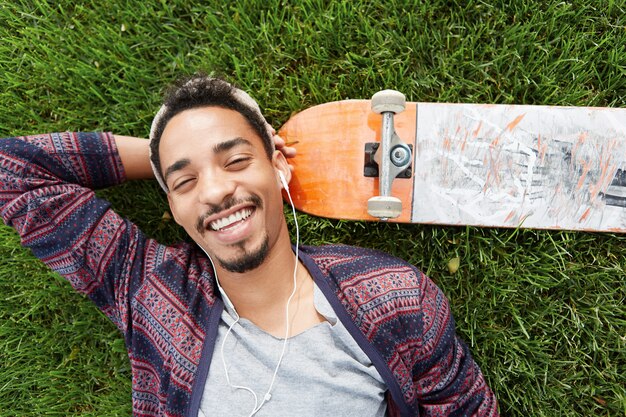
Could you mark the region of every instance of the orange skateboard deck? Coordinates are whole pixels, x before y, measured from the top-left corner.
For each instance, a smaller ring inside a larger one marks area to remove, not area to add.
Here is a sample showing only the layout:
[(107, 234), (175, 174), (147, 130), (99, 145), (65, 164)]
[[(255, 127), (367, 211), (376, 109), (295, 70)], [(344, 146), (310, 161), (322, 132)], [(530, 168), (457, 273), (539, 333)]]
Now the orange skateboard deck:
[[(498, 227), (626, 232), (626, 109), (513, 105), (442, 104), (406, 102), (406, 109), (394, 116), (395, 131), (402, 141), (412, 146), (412, 164), (408, 178), (397, 178), (392, 182), (391, 195), (402, 201), (401, 214), (391, 222)], [(290, 188), (295, 207), (302, 212), (328, 218), (356, 220), (379, 220), (368, 214), (368, 200), (379, 194), (379, 178), (366, 176), (368, 156), (365, 146), (381, 142), (382, 115), (372, 111), (370, 100), (346, 100), (314, 106), (292, 116), (278, 133), (297, 149), (297, 155), (291, 162), (295, 169)]]

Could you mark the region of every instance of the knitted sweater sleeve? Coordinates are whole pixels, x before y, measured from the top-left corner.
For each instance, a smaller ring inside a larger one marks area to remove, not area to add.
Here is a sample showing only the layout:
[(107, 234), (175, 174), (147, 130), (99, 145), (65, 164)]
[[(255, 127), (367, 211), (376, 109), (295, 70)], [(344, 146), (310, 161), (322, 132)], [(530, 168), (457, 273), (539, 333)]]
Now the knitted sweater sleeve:
[(431, 279), (414, 266), (398, 258), (379, 251), (340, 245), (330, 245), (322, 247), (301, 247), (301, 258), (322, 290), (327, 289), (327, 298), (357, 342), (370, 358), (389, 388), (386, 394), (388, 416), (426, 416), (430, 417), (465, 416), (493, 417), (498, 415), (497, 402), (480, 369), (467, 348), (456, 333), (454, 321), (447, 298)]
[(0, 215), (4, 222), (19, 233), (23, 245), (31, 249), (33, 253), (52, 269), (64, 276), (76, 290), (88, 296), (128, 337), (129, 325), (129, 293), (142, 279), (142, 254), (145, 250), (146, 241), (135, 226), (112, 211), (106, 201), (96, 197), (93, 190), (121, 183), (125, 179), (123, 167), (112, 135), (100, 133), (60, 133), (0, 139)]
[(434, 416), (460, 415), (467, 416), (499, 416), (495, 396), (487, 384), (479, 367), (472, 357), (468, 348), (456, 333), (454, 321), (447, 298), (437, 286), (421, 272), (416, 272), (421, 285), (422, 331), (413, 359), (413, 375), (414, 385), (420, 406), (421, 415)]

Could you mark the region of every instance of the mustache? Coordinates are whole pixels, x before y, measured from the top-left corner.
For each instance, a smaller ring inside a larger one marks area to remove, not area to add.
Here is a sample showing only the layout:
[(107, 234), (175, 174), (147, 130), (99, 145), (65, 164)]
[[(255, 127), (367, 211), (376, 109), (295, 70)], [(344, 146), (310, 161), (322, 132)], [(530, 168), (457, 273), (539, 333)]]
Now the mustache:
[(209, 209), (205, 213), (198, 217), (196, 224), (196, 229), (200, 234), (204, 234), (205, 230), (204, 223), (206, 219), (220, 212), (225, 211), (239, 204), (252, 203), (255, 207), (262, 208), (263, 204), (261, 199), (257, 194), (253, 194), (249, 196), (244, 198), (240, 198), (230, 197), (218, 205), (211, 205)]

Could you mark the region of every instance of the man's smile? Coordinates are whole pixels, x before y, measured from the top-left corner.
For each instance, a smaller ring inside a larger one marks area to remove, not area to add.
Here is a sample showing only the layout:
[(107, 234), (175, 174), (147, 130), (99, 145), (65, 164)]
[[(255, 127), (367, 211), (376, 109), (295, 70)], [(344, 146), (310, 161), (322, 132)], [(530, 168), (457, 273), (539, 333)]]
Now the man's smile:
[(253, 213), (254, 209), (249, 207), (246, 207), (234, 213), (229, 215), (209, 222), (209, 226), (212, 230), (216, 231), (220, 231), (230, 227), (235, 224), (246, 219)]
[(227, 232), (236, 228), (236, 226), (242, 224), (254, 214), (258, 208), (262, 208), (263, 204), (261, 198), (256, 195), (252, 195), (242, 199), (231, 198), (219, 205), (214, 207), (198, 218), (196, 225), (196, 229), (202, 236), (207, 232)]

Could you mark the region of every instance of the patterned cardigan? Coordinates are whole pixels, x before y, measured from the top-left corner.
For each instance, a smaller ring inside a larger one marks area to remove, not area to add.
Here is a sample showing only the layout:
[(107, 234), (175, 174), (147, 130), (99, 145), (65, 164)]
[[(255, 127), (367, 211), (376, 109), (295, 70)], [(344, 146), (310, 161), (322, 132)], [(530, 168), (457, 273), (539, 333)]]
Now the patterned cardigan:
[[(164, 246), (147, 237), (133, 224), (111, 210), (108, 202), (96, 197), (93, 190), (118, 184), (126, 179), (112, 134), (102, 133), (62, 133), (0, 139), (0, 214), (4, 222), (17, 230), (24, 245), (47, 265), (65, 277), (75, 289), (89, 297), (123, 334), (131, 364), (133, 414), (139, 416), (196, 416), (212, 357), (219, 320), (224, 306), (215, 285), (209, 259), (193, 244)], [(301, 259), (345, 326), (372, 361), (387, 385), (388, 416), (498, 415), (496, 400), (464, 343), (457, 337), (447, 299), (433, 282), (410, 264), (381, 252), (345, 246), (301, 247)]]

